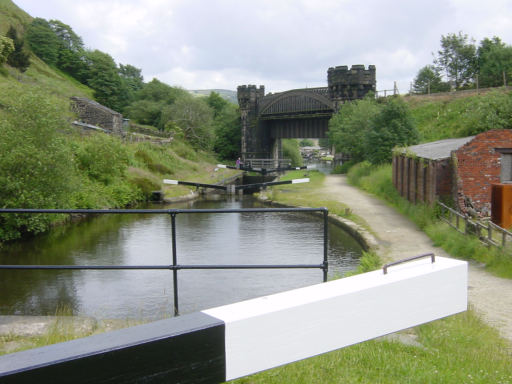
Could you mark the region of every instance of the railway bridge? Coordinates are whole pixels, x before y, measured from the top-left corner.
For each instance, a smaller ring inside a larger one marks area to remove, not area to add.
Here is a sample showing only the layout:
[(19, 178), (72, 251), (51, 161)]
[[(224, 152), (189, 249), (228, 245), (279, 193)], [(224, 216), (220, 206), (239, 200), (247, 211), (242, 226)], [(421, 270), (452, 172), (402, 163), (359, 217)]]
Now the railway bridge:
[(297, 89), (282, 92), (265, 94), (265, 86), (247, 85), (238, 86), (237, 93), (241, 116), (241, 156), (243, 160), (254, 159), (278, 159), (281, 151), (281, 138), (325, 138), (327, 133), (329, 119), (345, 102), (363, 98), (368, 92), (376, 90), (376, 70), (374, 65), (369, 65), (367, 70), (364, 65), (353, 65), (350, 69), (346, 66), (340, 66), (329, 68), (327, 72), (328, 87)]

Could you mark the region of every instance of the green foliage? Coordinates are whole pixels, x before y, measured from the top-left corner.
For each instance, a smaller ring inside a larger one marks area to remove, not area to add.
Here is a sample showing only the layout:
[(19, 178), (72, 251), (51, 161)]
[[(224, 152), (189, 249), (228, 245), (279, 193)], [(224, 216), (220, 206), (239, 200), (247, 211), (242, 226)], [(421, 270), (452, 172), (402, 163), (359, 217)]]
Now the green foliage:
[(396, 146), (406, 146), (417, 143), (419, 136), (407, 105), (399, 98), (392, 98), (386, 103), (375, 117), (372, 128), (367, 137), (367, 158), (374, 164), (378, 164), (391, 161), (392, 155), (392, 149)]
[(35, 18), (30, 25), (27, 31), (26, 38), (32, 51), (39, 57), (48, 64), (52, 66), (56, 66), (58, 59), (59, 41), (55, 32), (50, 25), (49, 22), (42, 18)]
[(70, 26), (65, 24), (58, 20), (50, 20), (49, 24), (57, 38), (58, 55), (57, 62), (57, 67), (66, 72), (78, 80), (84, 83), (86, 82), (86, 73), (87, 69), (85, 59), (85, 52), (82, 39), (74, 32)]
[(464, 123), (462, 129), (458, 134), (464, 136), (474, 135), (492, 129), (512, 129), (512, 94), (494, 91), (485, 94), (477, 98), (471, 99), (467, 104), (467, 108), (462, 116)]
[(381, 107), (371, 98), (346, 103), (337, 114), (333, 116), (329, 122), (329, 129), (328, 134), (330, 142), (335, 146), (336, 151), (348, 154), (356, 161), (361, 161), (367, 157), (368, 151), (366, 147), (368, 134), (373, 128), (373, 122)]
[(441, 247), (453, 256), (465, 259), (473, 259), (487, 265), (490, 270), (501, 276), (512, 278), (512, 258), (506, 254), (506, 250), (502, 250), (492, 247), (488, 247), (481, 243), (477, 237), (463, 235), (439, 220), (436, 208), (426, 204), (413, 204), (399, 195), (392, 183), (392, 167), (388, 164), (375, 167), (367, 162), (356, 164), (348, 173), (348, 179), (350, 183), (359, 187), (366, 191), (371, 193), (386, 201), (411, 220), (433, 240), (435, 246)]
[(230, 160), (237, 158), (240, 150), (241, 136), (240, 121), (240, 117), (238, 109), (234, 104), (226, 103), (221, 111), (216, 116), (213, 123), (215, 132), (214, 151), (219, 155), (221, 159)]
[[(15, 87), (10, 87), (0, 94), (0, 104), (5, 106), (4, 113), (0, 114), (0, 195), (0, 206), (22, 208), (69, 208), (69, 195), (72, 191), (69, 181), (73, 174), (73, 164), (69, 161), (70, 153), (58, 131), (67, 131), (68, 124), (66, 120), (67, 106), (59, 100), (46, 94), (35, 88), (28, 92)], [(18, 238), (25, 233), (38, 233), (47, 229), (51, 218), (41, 215), (9, 215), (0, 218), (0, 241)]]
[(441, 50), (438, 51), (438, 56), (435, 61), (441, 69), (445, 71), (446, 75), (454, 84), (455, 88), (458, 89), (471, 84), (477, 71), (477, 61), (476, 48), (472, 39), (470, 40), (467, 35), (460, 32), (457, 34), (452, 33), (445, 36), (441, 35)]
[[(124, 108), (124, 112), (129, 118), (134, 120), (141, 124), (151, 125), (163, 130), (168, 122), (172, 120), (169, 108), (179, 97), (184, 97), (189, 96), (187, 92), (179, 88), (172, 87), (155, 79), (150, 82), (142, 85), (140, 89), (133, 94), (133, 100)], [(131, 76), (136, 84), (136, 71), (130, 70)]]
[(122, 105), (120, 101), (121, 81), (115, 61), (111, 56), (98, 50), (94, 50), (86, 53), (87, 67), (87, 83), (94, 91), (94, 98), (100, 103), (114, 110), (118, 111), (122, 110)]
[(314, 146), (314, 142), (310, 139), (302, 139), (301, 141), (300, 139), (299, 146), (302, 147), (308, 147)]
[(282, 147), (283, 157), (291, 160), (291, 166), (294, 167), (303, 166), (303, 161), (300, 152), (298, 140), (294, 139), (281, 139)]
[(1, 36), (0, 37), (0, 65), (1, 65), (7, 61), (8, 57), (14, 50), (14, 45), (13, 40), (7, 37)]
[(214, 118), (215, 118), (225, 109), (228, 104), (228, 102), (224, 99), (217, 93), (212, 91), (208, 97), (206, 99), (207, 104), (211, 107), (214, 113)]
[(350, 161), (345, 161), (340, 165), (336, 165), (333, 169), (331, 173), (332, 174), (347, 174), (351, 167), (352, 167), (357, 163), (353, 160), (348, 160)]
[(130, 161), (130, 157), (126, 148), (118, 138), (101, 133), (99, 134), (94, 134), (80, 142), (77, 146), (75, 151), (76, 163), (79, 169), (84, 172), (91, 178), (99, 181), (104, 184), (110, 184), (118, 178), (122, 177)]
[(212, 149), (214, 141), (213, 112), (206, 102), (201, 98), (194, 98), (188, 94), (180, 97), (171, 105), (166, 108), (162, 113), (162, 122), (172, 120), (176, 125), (182, 129), (186, 140), (190, 142), (195, 147), (206, 150)]
[(24, 72), (29, 68), (30, 62), (29, 54), (25, 51), (24, 46), (24, 39), (19, 36), (15, 28), (11, 26), (7, 33), (7, 37), (11, 39), (14, 45), (14, 49), (9, 55), (7, 59), (7, 63), (11, 66), (17, 68), (22, 72)]
[(434, 93), (441, 92), (445, 92), (450, 90), (450, 85), (447, 83), (442, 81), (442, 79), (439, 68), (432, 65), (427, 65), (420, 69), (414, 81), (413, 86), (414, 93), (421, 94)]
[(494, 36), (492, 39), (486, 38), (481, 41), (478, 51), (479, 83), (481, 87), (495, 87), (504, 85), (504, 80), (510, 82), (512, 75), (512, 47), (504, 44), (499, 37)]

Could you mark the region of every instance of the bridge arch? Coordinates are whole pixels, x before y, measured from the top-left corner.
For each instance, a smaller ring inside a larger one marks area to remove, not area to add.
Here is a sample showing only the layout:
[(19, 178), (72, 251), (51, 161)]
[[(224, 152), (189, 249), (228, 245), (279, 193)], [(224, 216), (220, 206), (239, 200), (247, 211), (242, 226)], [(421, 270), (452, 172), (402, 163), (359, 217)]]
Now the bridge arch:
[(318, 112), (333, 112), (333, 105), (331, 100), (326, 96), (322, 95), (321, 91), (326, 90), (325, 88), (322, 89), (306, 89), (292, 90), (274, 95), (270, 95), (267, 103), (263, 104), (259, 114), (262, 117), (279, 114), (290, 114)]

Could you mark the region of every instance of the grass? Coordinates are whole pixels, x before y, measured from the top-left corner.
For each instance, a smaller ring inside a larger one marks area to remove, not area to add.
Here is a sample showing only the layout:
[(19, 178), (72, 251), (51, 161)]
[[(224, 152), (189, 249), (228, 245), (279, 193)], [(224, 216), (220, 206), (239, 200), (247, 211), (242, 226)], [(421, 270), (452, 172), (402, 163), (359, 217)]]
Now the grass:
[(287, 172), (284, 176), (279, 179), (283, 181), (307, 177), (311, 180), (307, 183), (288, 185), (288, 184), (272, 187), (269, 193), (269, 198), (272, 200), (282, 204), (288, 205), (310, 207), (326, 207), (331, 213), (350, 220), (368, 229), (368, 224), (360, 217), (354, 214), (346, 204), (320, 197), (319, 192), (325, 179), (325, 175), (318, 171), (304, 171), (298, 170)]
[(500, 248), (490, 247), (480, 242), (477, 237), (464, 235), (440, 220), (436, 209), (426, 204), (412, 204), (398, 194), (392, 183), (391, 177), (392, 173), (391, 165), (373, 166), (368, 163), (360, 163), (349, 171), (348, 178), (351, 183), (381, 198), (411, 220), (432, 239), (435, 245), (441, 247), (451, 255), (458, 258), (477, 261), (485, 264), (488, 270), (499, 277), (512, 278), (512, 255)]
[(464, 313), (417, 327), (407, 332), (420, 345), (405, 345), (401, 342), (385, 339), (370, 341), (268, 371), (235, 381), (235, 383), (305, 383), (478, 383), (512, 383), (512, 360), (506, 344), (492, 328), (485, 324), (470, 310)]

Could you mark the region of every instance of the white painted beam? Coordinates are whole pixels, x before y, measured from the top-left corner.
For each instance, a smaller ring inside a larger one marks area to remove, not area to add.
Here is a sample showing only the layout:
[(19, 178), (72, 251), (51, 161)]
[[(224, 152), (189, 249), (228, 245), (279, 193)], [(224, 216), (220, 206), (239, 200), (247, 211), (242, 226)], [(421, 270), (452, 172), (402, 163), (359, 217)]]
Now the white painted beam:
[(294, 179), (292, 180), (292, 184), (302, 183), (306, 183), (310, 181), (310, 179), (308, 178), (302, 178), (300, 179)]
[(226, 322), (226, 381), (361, 342), (467, 310), (467, 262), (439, 257), (432, 264), (428, 258), (389, 268), (385, 276), (381, 270), (351, 277), (207, 310), (202, 312)]
[(178, 180), (166, 179), (164, 179), (163, 182), (164, 184), (177, 185), (178, 185)]

